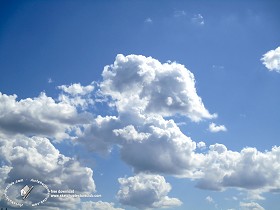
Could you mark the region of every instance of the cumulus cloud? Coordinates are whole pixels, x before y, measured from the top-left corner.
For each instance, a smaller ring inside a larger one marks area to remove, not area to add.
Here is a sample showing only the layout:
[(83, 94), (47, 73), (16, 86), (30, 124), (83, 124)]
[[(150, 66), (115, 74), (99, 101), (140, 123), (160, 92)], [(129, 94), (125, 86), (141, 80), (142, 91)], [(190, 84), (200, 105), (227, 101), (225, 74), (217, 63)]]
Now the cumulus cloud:
[(24, 99), (17, 101), (17, 95), (8, 95), (0, 93), (0, 131), (7, 134), (11, 134), (40, 135), (46, 136), (60, 140), (62, 139), (71, 138), (69, 134), (70, 132), (75, 133), (75, 130), (78, 129), (79, 125), (86, 124), (88, 123), (91, 115), (88, 113), (79, 113), (76, 108), (76, 107), (70, 104), (62, 102), (56, 102), (53, 98), (49, 97), (44, 93), (42, 93), (37, 97), (32, 99), (30, 98)]
[(94, 100), (92, 95), (91, 95), (94, 89), (94, 85), (92, 84), (85, 86), (83, 86), (79, 83), (75, 83), (68, 86), (67, 85), (57, 86), (59, 87), (57, 88), (62, 90), (62, 92), (59, 96), (58, 100), (63, 103), (68, 104), (72, 106), (83, 109), (81, 110), (86, 110), (89, 106), (94, 104)]
[(242, 202), (240, 204), (241, 210), (265, 210), (264, 208), (257, 203), (253, 202), (248, 203)]
[(99, 115), (94, 119), (92, 121), (90, 125), (85, 127), (85, 129), (78, 139), (79, 142), (86, 146), (86, 147), (89, 151), (96, 152), (100, 154), (107, 154), (111, 152), (113, 145), (122, 145), (122, 140), (118, 141), (117, 138), (118, 135), (113, 132), (120, 128), (121, 128), (122, 123), (119, 119), (118, 117), (112, 116), (107, 116), (103, 117)]
[(148, 139), (148, 137), (152, 134), (146, 133), (138, 133), (134, 127), (133, 125), (129, 125), (121, 129), (114, 129), (113, 132), (116, 136), (120, 136), (126, 140), (129, 141), (129, 140), (136, 141), (142, 141)]
[(279, 73), (280, 73), (280, 47), (278, 47), (274, 50), (271, 50), (264, 54), (261, 60), (266, 67), (269, 71), (275, 71)]
[[(123, 160), (134, 168), (135, 172), (146, 171), (156, 173), (174, 174), (194, 177), (197, 171), (196, 168), (200, 163), (201, 160), (200, 155), (197, 155), (193, 152), (196, 148), (196, 143), (194, 142), (188, 137), (183, 134), (173, 120), (165, 120), (159, 116), (151, 116), (145, 119), (142, 119), (142, 125), (137, 124), (138, 129), (142, 132), (146, 133), (147, 139), (143, 141), (131, 140), (129, 142), (125, 141), (121, 148), (121, 156)], [(136, 120), (136, 117), (132, 118)]]
[(179, 206), (183, 203), (178, 199), (168, 197), (168, 193), (169, 193), (171, 189), (171, 185), (165, 181), (164, 177), (159, 175), (140, 174), (135, 176), (127, 178), (119, 178), (119, 182), (121, 186), (118, 192), (117, 197), (122, 204), (132, 206), (140, 209), (163, 208), (170, 208)]
[(280, 176), (278, 172), (280, 169), (279, 159), (280, 147), (273, 147), (271, 151), (261, 152), (254, 148), (245, 148), (240, 151), (242, 152), (236, 152), (228, 150), (224, 145), (218, 144), (210, 146), (209, 152), (205, 155), (202, 167), (203, 175), (198, 181), (197, 187), (204, 189), (217, 190), (221, 191), (231, 187), (247, 190), (251, 194), (255, 194), (254, 198), (261, 198), (259, 195), (266, 192), (277, 190), (280, 188)]
[(210, 123), (209, 126), (209, 128), (208, 128), (210, 132), (216, 133), (219, 132), (223, 131), (227, 131), (227, 128), (223, 125), (217, 125), (214, 123)]
[(125, 209), (121, 208), (114, 207), (114, 203), (103, 202), (101, 201), (95, 202), (90, 201), (86, 202), (82, 202), (81, 205), (81, 209), (84, 210), (88, 210), (90, 209), (95, 210), (123, 210)]
[(72, 84), (68, 86), (66, 85), (58, 86), (58, 88), (71, 95), (86, 95), (90, 93), (94, 90), (94, 86), (93, 85), (83, 86), (79, 83), (76, 83)]
[[(1, 189), (5, 189), (6, 185), (18, 179), (37, 179), (45, 183), (50, 189), (63, 190), (70, 189), (75, 190), (76, 193), (91, 193), (95, 192), (95, 184), (92, 177), (94, 172), (89, 168), (81, 166), (79, 162), (69, 157), (62, 155), (51, 143), (47, 138), (34, 136), (30, 138), (20, 135), (14, 136), (14, 138), (8, 138), (2, 135), (1, 134), (0, 143), (0, 150), (1, 164), (0, 173), (2, 173), (1, 179)], [(50, 206), (59, 206), (70, 209), (71, 206), (76, 205), (79, 201), (79, 199), (67, 199), (62, 200), (58, 198), (49, 198), (48, 201), (43, 205)]]
[(130, 55), (126, 56), (119, 54), (116, 58), (114, 64), (106, 66), (102, 74), (103, 80), (100, 85), (103, 94), (111, 97), (116, 103), (117, 110), (120, 112), (126, 111), (131, 111), (140, 113), (159, 114), (163, 116), (171, 116), (178, 114), (184, 115), (188, 117), (193, 121), (199, 121), (203, 119), (210, 119), (215, 117), (215, 115), (211, 115), (205, 107), (201, 99), (196, 92), (194, 75), (187, 69), (183, 65), (175, 63), (161, 63), (157, 60), (152, 58), (139, 55)]
[(121, 113), (119, 117), (109, 116), (103, 117), (99, 116), (93, 120), (92, 124), (86, 128), (83, 135), (79, 138), (79, 142), (83, 143), (90, 150), (105, 154), (111, 151), (113, 145), (119, 145), (120, 147), (121, 158), (128, 164), (133, 167), (134, 171), (137, 172), (145, 171), (158, 173), (173, 174), (188, 176), (194, 177), (197, 170), (193, 170), (199, 164), (201, 159), (199, 154), (197, 155), (193, 152), (196, 148), (196, 143), (182, 133), (179, 128), (173, 120), (166, 120), (162, 117), (158, 115), (146, 116), (129, 113)]
[[(207, 110), (196, 92), (194, 75), (182, 65), (170, 62), (164, 64), (150, 57), (132, 55), (126, 56), (118, 55), (114, 64), (104, 67), (103, 77), (98, 90), (103, 102), (107, 103), (115, 115), (94, 117), (84, 109), (94, 100), (93, 92), (94, 88), (92, 84), (84, 87), (79, 84), (58, 87), (64, 92), (59, 95), (58, 101), (43, 93), (37, 98), (17, 100), (15, 95), (0, 94), (0, 147), (1, 151), (0, 184), (13, 179), (18, 174), (24, 173), (35, 177), (51, 177), (46, 180), (50, 186), (71, 186), (75, 180), (75, 190), (88, 191), (94, 191), (95, 187), (92, 177), (92, 170), (80, 165), (78, 161), (63, 155), (51, 144), (49, 139), (61, 139), (70, 138), (85, 145), (88, 150), (101, 153), (108, 154), (116, 144), (120, 150), (121, 159), (133, 168), (134, 172), (139, 174), (132, 177), (119, 179), (121, 187), (117, 197), (121, 203), (139, 208), (159, 208), (179, 206), (181, 202), (177, 199), (168, 197), (171, 187), (162, 176), (143, 174), (150, 173), (189, 178), (195, 181), (197, 188), (222, 191), (231, 188), (248, 191), (251, 197), (262, 199), (261, 194), (267, 192), (276, 192), (280, 190), (280, 147), (274, 147), (269, 151), (261, 152), (254, 148), (245, 148), (240, 151), (231, 151), (223, 144), (212, 144), (207, 150), (204, 142), (197, 143), (183, 133), (175, 122), (168, 117), (176, 115), (187, 116), (190, 120), (195, 122), (216, 117)], [(86, 202), (83, 206), (104, 206), (115, 208), (113, 204), (93, 202)], [(224, 126), (211, 123), (208, 129), (216, 132), (226, 130)], [(198, 153), (197, 148), (204, 149), (203, 153)], [(143, 197), (148, 199), (143, 201)]]
[[(87, 147), (95, 151), (109, 152), (113, 145), (119, 145), (122, 160), (133, 167), (135, 173), (144, 172), (165, 174), (189, 178), (196, 180), (196, 186), (202, 189), (216, 190), (220, 191), (230, 188), (244, 189), (256, 197), (264, 192), (274, 191), (280, 189), (279, 164), (279, 148), (275, 147), (270, 151), (260, 152), (254, 148), (245, 148), (240, 151), (230, 151), (225, 145), (219, 144), (210, 145), (208, 150), (203, 153), (196, 152), (196, 148), (205, 148), (203, 143), (197, 143), (183, 133), (173, 120), (168, 120), (163, 117), (178, 114), (185, 115), (194, 121), (198, 121), (204, 118), (210, 118), (214, 117), (205, 109), (201, 99), (197, 96), (194, 85), (194, 77), (184, 66), (174, 63), (161, 64), (156, 59), (133, 55), (128, 56), (118, 55), (113, 65), (106, 66), (103, 73), (103, 80), (100, 85), (102, 93), (113, 101), (117, 112), (117, 116), (98, 117), (86, 129), (81, 142), (86, 142)], [(211, 131), (226, 131), (225, 126), (212, 124)], [(188, 102), (178, 104), (179, 100), (184, 101), (188, 97)], [(175, 79), (179, 84), (171, 82)], [(185, 99), (179, 93), (183, 92)], [(185, 108), (174, 108), (180, 106)]]
[(206, 147), (206, 146), (205, 142), (201, 142), (203, 141), (197, 143), (197, 147), (200, 149), (205, 149)]

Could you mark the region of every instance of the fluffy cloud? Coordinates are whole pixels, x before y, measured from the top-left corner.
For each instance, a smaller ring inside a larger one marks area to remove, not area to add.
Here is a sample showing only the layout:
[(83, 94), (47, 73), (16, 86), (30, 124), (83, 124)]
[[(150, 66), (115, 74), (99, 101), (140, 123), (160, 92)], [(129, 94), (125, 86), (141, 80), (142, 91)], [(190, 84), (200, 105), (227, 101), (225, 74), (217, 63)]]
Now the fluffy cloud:
[(100, 85), (103, 94), (111, 97), (116, 103), (117, 110), (120, 112), (126, 112), (130, 111), (140, 113), (159, 114), (163, 116), (172, 116), (176, 114), (181, 114), (187, 116), (193, 121), (199, 121), (204, 118), (209, 119), (215, 117), (215, 115), (211, 115), (205, 107), (201, 99), (197, 94), (195, 86), (195, 80), (193, 74), (181, 64), (173, 63), (161, 63), (157, 60), (152, 58), (139, 55), (130, 55), (126, 56), (119, 54), (116, 58), (114, 64), (105, 67), (102, 74), (103, 80)]
[[(106, 97), (111, 98), (116, 108), (117, 116), (97, 117), (85, 130), (84, 136), (79, 140), (85, 143), (88, 148), (97, 151), (109, 152), (113, 145), (119, 145), (122, 160), (133, 167), (135, 173), (144, 172), (166, 174), (189, 178), (196, 180), (196, 186), (202, 189), (223, 190), (230, 188), (244, 189), (256, 197), (264, 192), (279, 190), (280, 186), (279, 167), (279, 154), (280, 148), (275, 147), (270, 151), (260, 152), (253, 148), (245, 148), (240, 151), (232, 151), (227, 149), (225, 145), (219, 144), (210, 145), (208, 150), (204, 150), (204, 153), (199, 153), (195, 149), (204, 147), (203, 143), (196, 144), (192, 139), (184, 134), (173, 120), (168, 120), (163, 117), (178, 114), (185, 115), (194, 121), (198, 121), (204, 118), (214, 118), (204, 107), (201, 100), (196, 94), (193, 75), (182, 65), (174, 63), (162, 64), (153, 58), (133, 55), (126, 56), (118, 55), (113, 65), (106, 66), (103, 72), (103, 80), (100, 85), (101, 91)], [(212, 123), (211, 130), (216, 131), (227, 130), (224, 126)]]
[[(222, 191), (228, 188), (235, 188), (247, 191), (256, 198), (261, 198), (262, 193), (271, 191), (275, 192), (280, 190), (280, 147), (275, 147), (268, 151), (261, 152), (254, 148), (245, 148), (240, 151), (232, 151), (227, 149), (225, 145), (219, 144), (210, 145), (206, 150), (206, 144), (202, 142), (197, 143), (183, 133), (173, 120), (166, 118), (175, 115), (183, 115), (196, 122), (206, 119), (214, 119), (215, 115), (209, 113), (195, 89), (195, 80), (193, 74), (182, 65), (175, 63), (162, 63), (150, 57), (132, 55), (126, 56), (118, 55), (113, 65), (105, 66), (99, 92), (116, 116), (99, 116), (95, 118), (84, 110), (88, 105), (93, 103), (91, 94), (94, 89), (92, 85), (84, 87), (79, 84), (58, 87), (64, 92), (60, 94), (58, 101), (48, 97), (43, 92), (38, 98), (17, 100), (15, 95), (0, 94), (0, 147), (1, 153), (0, 184), (13, 179), (19, 175), (32, 176), (40, 178), (47, 177), (46, 182), (51, 186), (67, 186), (79, 191), (94, 191), (95, 187), (92, 177), (92, 170), (80, 165), (78, 161), (63, 155), (54, 147), (46, 137), (62, 139), (75, 137), (76, 142), (84, 144), (92, 152), (109, 153), (115, 144), (119, 146), (122, 160), (132, 167), (136, 173), (141, 173), (133, 177), (119, 179), (121, 186), (118, 196), (119, 201), (124, 204), (142, 208), (154, 208), (178, 206), (182, 203), (177, 198), (169, 198), (167, 195), (171, 189), (170, 184), (166, 182), (162, 176), (142, 174), (147, 173), (164, 174), (189, 178), (196, 181), (196, 186), (202, 189), (218, 190)], [(84, 206), (88, 205), (94, 208), (116, 208), (112, 204), (103, 202), (85, 202)], [(225, 130), (225, 127), (212, 123), (212, 129), (210, 124), (209, 130), (216, 131)], [(204, 149), (203, 153), (198, 153), (197, 148)], [(53, 205), (60, 205), (54, 199)], [(77, 205), (72, 200), (69, 204)], [(142, 197), (148, 198), (143, 202)]]
[(133, 168), (135, 172), (140, 172), (142, 171), (158, 173), (173, 174), (194, 177), (201, 159), (199, 154), (195, 154), (196, 143), (182, 133), (179, 128), (173, 120), (166, 120), (162, 117), (158, 115), (145, 116), (131, 113), (122, 113), (120, 117), (109, 116), (103, 117), (99, 116), (92, 122), (91, 126), (86, 128), (83, 135), (79, 138), (79, 142), (85, 144), (88, 149), (94, 151), (104, 154), (110, 152), (113, 145), (119, 145), (122, 159)]
[(92, 209), (93, 210), (123, 210), (125, 209), (119, 208), (114, 207), (114, 203), (103, 202), (101, 201), (95, 202), (89, 201), (87, 202), (82, 202), (81, 205), (81, 209), (86, 210)]
[(113, 131), (116, 136), (120, 136), (126, 140), (129, 141), (129, 140), (136, 141), (142, 141), (148, 139), (148, 137), (152, 134), (146, 133), (138, 133), (133, 125), (129, 125), (121, 129), (114, 129)]
[(247, 190), (251, 193), (255, 194), (255, 196), (264, 192), (279, 190), (280, 186), (280, 177), (279, 173), (280, 167), (279, 160), (280, 162), (280, 147), (273, 147), (271, 151), (260, 152), (253, 148), (245, 148), (240, 151), (242, 152), (235, 152), (228, 150), (224, 145), (216, 144), (210, 146), (210, 150), (205, 156), (202, 167), (203, 175), (198, 181), (197, 186), (202, 189), (223, 190), (229, 187), (235, 187), (235, 188)]
[(227, 131), (227, 128), (223, 125), (217, 125), (214, 123), (210, 123), (209, 126), (209, 131), (215, 133), (223, 131)]
[(200, 149), (205, 149), (206, 147), (206, 146), (205, 142), (201, 142), (203, 141), (197, 143), (197, 147)]
[[(196, 155), (194, 151), (196, 148), (196, 143), (194, 142), (188, 137), (183, 134), (173, 120), (165, 120), (159, 116), (151, 116), (142, 120), (142, 124), (136, 124), (136, 126), (139, 130), (138, 132), (145, 133), (148, 138), (142, 141), (136, 139), (124, 142), (121, 148), (121, 156), (124, 161), (133, 167), (136, 172), (145, 171), (156, 173), (173, 174), (194, 177), (197, 171), (196, 169), (201, 160), (200, 155)], [(136, 120), (136, 117), (132, 118)]]
[(71, 95), (86, 95), (90, 93), (94, 90), (94, 86), (93, 85), (83, 86), (79, 83), (74, 83), (76, 84), (72, 84), (68, 86), (66, 85), (58, 86), (58, 88)]
[(134, 177), (124, 178), (119, 178), (119, 182), (121, 185), (120, 189), (117, 195), (117, 197), (122, 204), (132, 206), (140, 209), (161, 208), (169, 208), (179, 206), (183, 203), (176, 198), (171, 198), (167, 196), (171, 189), (171, 185), (165, 181), (164, 177), (157, 175), (140, 174)]
[[(5, 189), (5, 185), (19, 179), (37, 179), (43, 182), (51, 189), (61, 190), (72, 189), (77, 193), (91, 193), (95, 192), (95, 184), (92, 177), (94, 172), (89, 168), (81, 166), (79, 162), (63, 155), (53, 146), (47, 138), (34, 136), (30, 138), (20, 135), (18, 135), (13, 138), (8, 138), (2, 135), (1, 134), (0, 143), (0, 150), (1, 164), (0, 173), (4, 176), (1, 176), (1, 189)], [(78, 203), (79, 199), (66, 198), (62, 200), (58, 198), (49, 198), (47, 202), (43, 204), (51, 207), (52, 206), (59, 206), (70, 209), (70, 208)]]
[(241, 202), (240, 205), (241, 209), (244, 210), (265, 210), (264, 208), (257, 203), (253, 202), (247, 203)]
[(92, 97), (91, 93), (92, 93), (94, 89), (94, 85), (92, 84), (87, 86), (83, 86), (79, 83), (76, 83), (68, 86), (66, 85), (58, 86), (58, 89), (60, 89), (64, 92), (60, 94), (58, 100), (62, 103), (68, 104), (75, 107), (79, 107), (83, 110), (87, 109), (89, 105), (93, 105), (94, 104), (94, 100)]
[(90, 126), (86, 127), (84, 133), (78, 140), (85, 144), (89, 150), (105, 153), (110, 152), (112, 145), (116, 144), (121, 147), (121, 155), (123, 160), (134, 168), (135, 171), (147, 171), (151, 172), (182, 175), (194, 177), (193, 171), (200, 162), (200, 155), (193, 154), (196, 147), (196, 143), (182, 133), (173, 120), (166, 120), (162, 117), (177, 114), (185, 115), (194, 121), (215, 117), (215, 115), (211, 115), (204, 106), (201, 99), (196, 93), (194, 75), (182, 65), (175, 63), (168, 63), (162, 64), (158, 61), (150, 57), (131, 55), (128, 56), (118, 55), (113, 65), (105, 66), (103, 73), (103, 80), (100, 85), (102, 94), (107, 97), (113, 99), (107, 103), (112, 104), (112, 100), (115, 105), (118, 116), (109, 116), (103, 117), (99, 116), (93, 120)]
[(76, 107), (70, 104), (62, 102), (56, 102), (52, 97), (47, 97), (45, 93), (42, 93), (37, 97), (33, 99), (29, 98), (16, 101), (17, 95), (8, 95), (0, 93), (0, 131), (4, 133), (14, 135), (14, 134), (37, 135), (47, 136), (53, 138), (60, 140), (67, 138), (71, 138), (69, 134), (70, 132), (75, 133), (75, 131), (80, 125), (85, 124), (89, 122), (90, 114), (86, 113), (78, 113)]
[(271, 50), (264, 54), (261, 60), (268, 70), (272, 71), (276, 71), (276, 72), (280, 73), (280, 47), (278, 47), (274, 50)]
[(84, 131), (80, 136), (78, 140), (81, 143), (86, 146), (87, 149), (91, 151), (96, 152), (100, 154), (106, 154), (110, 153), (111, 149), (112, 149), (113, 145), (122, 145), (122, 140), (118, 141), (117, 135), (113, 132), (122, 127), (122, 123), (118, 117), (112, 116), (101, 117), (100, 115), (93, 119), (90, 125), (85, 127)]

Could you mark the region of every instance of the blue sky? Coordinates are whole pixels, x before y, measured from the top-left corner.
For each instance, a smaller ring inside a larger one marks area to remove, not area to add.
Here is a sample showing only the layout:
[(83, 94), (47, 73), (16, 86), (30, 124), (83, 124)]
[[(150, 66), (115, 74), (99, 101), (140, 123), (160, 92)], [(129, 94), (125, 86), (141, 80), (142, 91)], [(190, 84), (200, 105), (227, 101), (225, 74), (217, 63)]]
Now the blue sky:
[[(41, 206), (46, 209), (110, 209), (125, 210), (146, 209), (231, 209), (263, 209), (276, 210), (279, 204), (280, 174), (280, 147), (279, 143), (280, 129), (279, 95), (280, 85), (280, 44), (279, 13), (280, 3), (276, 1), (158, 1), (82, 1), (26, 0), (20, 1), (0, 1), (0, 135), (1, 155), (0, 186), (4, 189), (11, 181), (22, 178), (36, 178), (46, 182), (51, 189), (68, 188), (80, 192), (101, 194), (103, 198), (66, 200), (61, 201), (51, 198)], [(2, 195), (0, 206), (11, 206)]]

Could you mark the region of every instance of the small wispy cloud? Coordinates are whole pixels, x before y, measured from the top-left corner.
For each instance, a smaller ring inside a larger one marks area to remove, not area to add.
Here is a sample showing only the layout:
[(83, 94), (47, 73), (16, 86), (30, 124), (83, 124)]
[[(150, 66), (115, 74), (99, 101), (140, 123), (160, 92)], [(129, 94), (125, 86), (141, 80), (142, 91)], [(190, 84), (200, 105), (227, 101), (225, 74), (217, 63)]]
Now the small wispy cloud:
[(147, 18), (146, 18), (144, 22), (147, 23), (153, 23), (153, 20), (149, 17)]
[(51, 79), (53, 78), (48, 78), (47, 82), (50, 83), (48, 84), (55, 82)]
[(264, 208), (260, 205), (258, 203), (252, 202), (247, 203), (243, 202), (240, 202), (240, 206), (242, 210), (264, 210)]
[(174, 11), (174, 17), (177, 18), (181, 17), (186, 16), (186, 12), (182, 10), (180, 11)]
[(218, 206), (217, 204), (211, 196), (207, 196), (205, 199), (209, 204), (213, 204), (217, 210)]
[(216, 71), (220, 70), (224, 70), (225, 67), (221, 65), (212, 65), (212, 69), (214, 70), (218, 70)]
[(210, 132), (215, 133), (223, 131), (227, 131), (227, 128), (223, 125), (217, 125), (214, 123), (210, 123), (209, 126), (209, 128), (208, 128)]
[(194, 24), (200, 25), (204, 25), (205, 24), (204, 17), (200, 14), (196, 14), (191, 18), (193, 19), (191, 19)]
[(214, 203), (214, 201), (212, 197), (211, 196), (207, 196), (205, 199), (206, 201), (210, 203)]

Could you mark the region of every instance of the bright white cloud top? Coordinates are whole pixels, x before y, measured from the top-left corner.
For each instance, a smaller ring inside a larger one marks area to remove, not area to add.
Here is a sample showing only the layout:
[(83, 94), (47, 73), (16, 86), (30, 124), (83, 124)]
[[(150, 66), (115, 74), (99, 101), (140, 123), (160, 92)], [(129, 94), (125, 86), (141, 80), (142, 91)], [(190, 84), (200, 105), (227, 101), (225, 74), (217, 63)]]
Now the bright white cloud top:
[(103, 81), (100, 86), (103, 94), (112, 97), (116, 102), (116, 107), (119, 112), (130, 110), (137, 113), (157, 114), (163, 116), (172, 116), (178, 113), (184, 115), (197, 122), (203, 119), (211, 119), (215, 117), (215, 115), (209, 113), (205, 107), (201, 99), (197, 94), (195, 86), (195, 79), (193, 74), (181, 64), (174, 63), (161, 63), (157, 60), (153, 58), (140, 55), (130, 55), (126, 56), (119, 54), (116, 58), (114, 64), (105, 67), (103, 73)]
[(223, 125), (217, 125), (214, 123), (210, 123), (209, 126), (209, 131), (215, 133), (223, 131), (227, 131), (227, 128)]
[(275, 71), (279, 73), (280, 73), (280, 47), (277, 47), (276, 49), (268, 51), (269, 52), (265, 53), (261, 59), (261, 60), (266, 67), (269, 71)]

